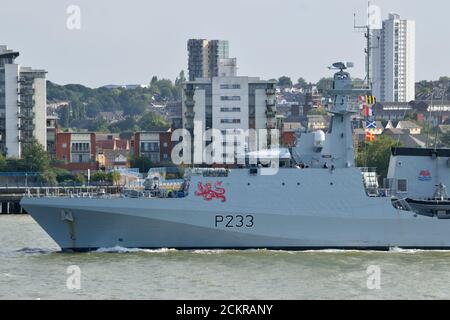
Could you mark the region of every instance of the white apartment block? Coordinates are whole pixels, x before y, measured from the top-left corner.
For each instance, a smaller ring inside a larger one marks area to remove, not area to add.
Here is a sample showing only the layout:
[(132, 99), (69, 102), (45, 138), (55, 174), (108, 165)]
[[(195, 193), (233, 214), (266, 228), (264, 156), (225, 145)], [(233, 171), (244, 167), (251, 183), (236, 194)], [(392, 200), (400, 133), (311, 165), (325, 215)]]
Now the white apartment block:
[[(203, 78), (198, 78), (194, 81), (187, 82), (184, 87), (182, 108), (183, 128), (188, 129), (192, 134), (194, 127), (194, 121), (202, 124), (202, 133), (209, 129), (218, 129), (225, 135), (232, 136), (239, 129), (245, 130), (252, 129), (275, 129), (276, 125), (275, 112), (275, 82), (263, 81), (258, 78), (243, 76), (221, 76), (223, 77)], [(245, 147), (248, 147), (248, 139)]]
[(46, 101), (46, 81), (45, 79), (46, 71), (42, 70), (35, 70), (27, 67), (23, 67), (15, 63), (15, 59), (19, 56), (19, 52), (10, 50), (5, 46), (0, 46), (0, 152), (8, 157), (21, 158), (24, 144), (31, 142), (34, 138), (46, 148), (47, 144)]
[(393, 102), (407, 102), (415, 100), (415, 21), (401, 19), (398, 14), (389, 14), (389, 19), (383, 21), (382, 30), (373, 30), (374, 47), (372, 50), (372, 78), (373, 92), (378, 101)]

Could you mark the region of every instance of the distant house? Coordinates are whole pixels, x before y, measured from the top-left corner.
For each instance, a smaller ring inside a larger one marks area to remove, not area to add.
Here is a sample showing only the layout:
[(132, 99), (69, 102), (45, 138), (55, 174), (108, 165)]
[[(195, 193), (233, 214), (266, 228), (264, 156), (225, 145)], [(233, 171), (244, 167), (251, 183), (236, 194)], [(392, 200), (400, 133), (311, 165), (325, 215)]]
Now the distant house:
[(121, 139), (118, 134), (96, 134), (96, 140), (97, 160), (101, 169), (114, 169), (125, 168), (129, 167), (130, 147), (130, 141), (126, 139)]
[(129, 156), (130, 154), (128, 150), (102, 150), (97, 155), (97, 159), (99, 163), (100, 168), (105, 170), (116, 169), (124, 169), (129, 167)]
[(319, 115), (309, 115), (307, 116), (308, 122), (308, 129), (311, 131), (320, 130), (324, 130), (328, 128), (328, 121), (325, 116)]
[(110, 124), (122, 121), (125, 119), (123, 111), (113, 111), (111, 112), (99, 112), (99, 117), (103, 118), (104, 119)]
[(385, 129), (383, 133), (383, 135), (385, 135), (390, 137), (398, 142), (398, 144), (404, 147), (413, 148), (425, 148), (426, 146), (426, 137), (424, 137), (420, 135), (413, 135), (409, 134), (408, 130), (404, 130), (395, 128), (390, 128), (392, 129)]
[(118, 134), (96, 134), (96, 143), (97, 149), (98, 151), (109, 150), (130, 150), (130, 141), (126, 139), (121, 139)]
[(399, 121), (396, 127), (398, 129), (405, 130), (409, 132), (409, 134), (414, 135), (420, 135), (422, 130), (422, 127), (411, 121)]
[(388, 121), (388, 120), (397, 121), (404, 120), (406, 116), (413, 117), (418, 121), (428, 121), (434, 126), (436, 126), (443, 123), (450, 118), (450, 101), (413, 101), (409, 102), (377, 102), (373, 107), (373, 111), (377, 119)]
[(450, 132), (450, 125), (439, 125), (438, 128), (440, 133), (445, 134), (449, 132)]
[(374, 134), (376, 135), (380, 135), (383, 133), (384, 127), (381, 121), (375, 121), (376, 127), (377, 128), (366, 128), (366, 122), (364, 119), (363, 122), (362, 126), (364, 130)]

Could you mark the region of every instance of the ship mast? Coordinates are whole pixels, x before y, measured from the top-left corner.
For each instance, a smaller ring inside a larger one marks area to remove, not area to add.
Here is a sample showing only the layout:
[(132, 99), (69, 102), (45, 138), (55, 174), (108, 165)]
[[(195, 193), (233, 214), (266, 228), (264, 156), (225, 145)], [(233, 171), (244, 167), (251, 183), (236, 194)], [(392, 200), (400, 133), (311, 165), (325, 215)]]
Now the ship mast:
[[(354, 15), (354, 30), (358, 32), (363, 33), (366, 39), (366, 46), (364, 50), (365, 54), (365, 69), (366, 73), (365, 80), (367, 87), (370, 91), (372, 88), (372, 74), (371, 70), (372, 56), (372, 50), (379, 48), (379, 43), (376, 46), (373, 46), (373, 37), (374, 37), (370, 22), (371, 15), (370, 11), (371, 5), (370, 1), (368, 2), (367, 17), (367, 25), (356, 25), (356, 12)], [(379, 37), (376, 39), (379, 41)]]

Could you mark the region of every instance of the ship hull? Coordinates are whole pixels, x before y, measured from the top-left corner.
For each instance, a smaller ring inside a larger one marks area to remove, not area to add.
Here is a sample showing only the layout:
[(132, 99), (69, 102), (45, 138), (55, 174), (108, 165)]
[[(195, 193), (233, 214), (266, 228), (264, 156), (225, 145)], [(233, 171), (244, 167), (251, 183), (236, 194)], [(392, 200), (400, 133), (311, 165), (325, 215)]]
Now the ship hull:
[[(210, 213), (184, 210), (178, 211), (151, 209), (128, 211), (123, 211), (119, 208), (115, 208), (108, 212), (93, 209), (73, 208), (71, 212), (72, 221), (64, 220), (61, 215), (61, 207), (48, 204), (41, 206), (28, 205), (26, 200), (23, 205), (63, 250), (72, 250), (85, 251), (118, 246), (132, 248), (220, 249), (241, 249), (260, 248), (293, 250), (316, 249), (361, 249), (384, 250), (392, 247), (437, 249), (450, 248), (450, 239), (448, 232), (450, 225), (447, 221), (404, 213), (387, 218), (321, 217), (306, 214), (291, 216), (280, 213), (252, 215), (255, 222), (253, 228), (237, 228), (235, 224), (228, 227), (223, 223), (216, 227), (217, 221), (221, 221), (223, 216), (227, 223), (231, 216), (224, 212)], [(70, 200), (64, 207), (70, 209)]]
[[(92, 250), (117, 246), (133, 248), (223, 249), (237, 249), (264, 248), (293, 250), (334, 248), (353, 249), (387, 249), (391, 247), (436, 249), (441, 248), (450, 248), (450, 220), (418, 215), (413, 212), (397, 210), (392, 206), (390, 198), (375, 198), (366, 196), (362, 184), (361, 173), (355, 169), (336, 170), (332, 174), (327, 170), (283, 170), (274, 177), (251, 177), (246, 170), (234, 172), (225, 178), (193, 177), (188, 197), (171, 199), (125, 198), (104, 199), (47, 197), (41, 198), (23, 198), (21, 205), (55, 241), (64, 250)], [(198, 183), (215, 185), (219, 180), (225, 191), (225, 198), (206, 199), (194, 191)]]

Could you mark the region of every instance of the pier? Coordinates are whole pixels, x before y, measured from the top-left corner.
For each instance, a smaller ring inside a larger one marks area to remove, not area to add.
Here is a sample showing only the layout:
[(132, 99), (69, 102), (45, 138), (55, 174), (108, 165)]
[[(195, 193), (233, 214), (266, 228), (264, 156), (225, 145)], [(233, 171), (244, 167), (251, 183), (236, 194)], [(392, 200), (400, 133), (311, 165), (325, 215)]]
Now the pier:
[(73, 186), (20, 186), (18, 185), (14, 186), (2, 185), (0, 188), (0, 214), (25, 214), (26, 212), (21, 208), (20, 203), (23, 196), (28, 195), (39, 197), (39, 196), (52, 195), (64, 195), (88, 193), (93, 193), (102, 191), (109, 194), (118, 194), (123, 188), (123, 186), (97, 185), (93, 185), (85, 186), (87, 185)]

